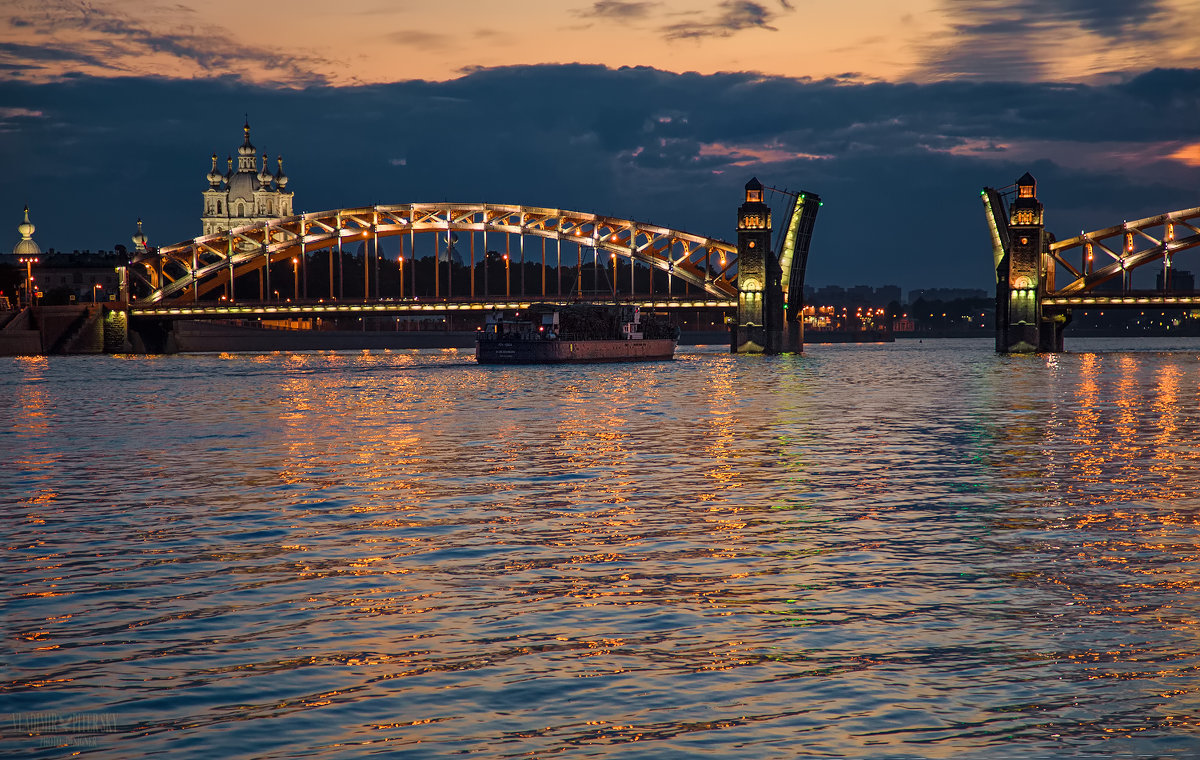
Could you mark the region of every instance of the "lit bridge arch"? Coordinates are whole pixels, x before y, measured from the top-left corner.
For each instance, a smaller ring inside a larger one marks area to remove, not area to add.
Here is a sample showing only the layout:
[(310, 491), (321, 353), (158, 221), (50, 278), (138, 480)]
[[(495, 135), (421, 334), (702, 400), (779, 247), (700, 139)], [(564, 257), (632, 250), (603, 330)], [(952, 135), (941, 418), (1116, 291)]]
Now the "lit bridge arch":
[[(1060, 287), (1049, 286), (1042, 301), (1045, 306), (1191, 305), (1200, 302), (1200, 294), (1192, 292), (1171, 294), (1168, 284), (1174, 255), (1200, 245), (1200, 207), (1158, 215), (1078, 235), (1049, 245), (1049, 255), (1055, 264), (1068, 272), (1073, 279)], [(1155, 264), (1163, 266), (1163, 288), (1161, 292), (1132, 291), (1129, 275), (1136, 269)], [(1122, 282), (1122, 293), (1094, 293), (1099, 285), (1119, 277)]]
[(349, 208), (310, 213), (248, 225), (168, 246), (134, 252), (129, 275), (147, 291), (137, 300), (138, 305), (194, 303), (248, 274), (270, 275), (270, 265), (319, 251), (340, 251), (342, 245), (374, 241), (375, 257), (379, 257), (378, 239), (400, 236), (403, 256), (403, 236), (408, 236), (412, 253), (416, 234), (482, 233), (486, 258), (488, 234), (518, 235), (523, 264), (526, 236), (543, 239), (543, 257), (546, 241), (554, 241), (576, 245), (582, 265), (582, 249), (592, 248), (594, 262), (603, 252), (615, 262), (618, 257), (666, 272), (723, 303), (737, 301), (736, 247), (724, 241), (641, 222), (581, 212), (516, 205), (440, 203), (417, 203)]

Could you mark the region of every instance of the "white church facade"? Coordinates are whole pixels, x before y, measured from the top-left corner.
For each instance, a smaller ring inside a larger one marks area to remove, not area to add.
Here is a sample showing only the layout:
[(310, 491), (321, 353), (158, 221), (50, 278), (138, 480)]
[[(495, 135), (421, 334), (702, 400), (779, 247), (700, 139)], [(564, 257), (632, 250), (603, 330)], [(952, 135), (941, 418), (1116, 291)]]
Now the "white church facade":
[(261, 167), (258, 165), (255, 146), (250, 142), (250, 128), (248, 121), (244, 126), (244, 142), (238, 149), (237, 167), (235, 172), (232, 157), (227, 158), (228, 171), (222, 175), (217, 169), (217, 154), (212, 154), (212, 166), (207, 176), (209, 187), (203, 193), (202, 235), (207, 235), (221, 232), (244, 225), (293, 215), (293, 192), (287, 190), (288, 179), (283, 169), (281, 155), (276, 158), (277, 170), (273, 175), (269, 169), (267, 155), (263, 152)]

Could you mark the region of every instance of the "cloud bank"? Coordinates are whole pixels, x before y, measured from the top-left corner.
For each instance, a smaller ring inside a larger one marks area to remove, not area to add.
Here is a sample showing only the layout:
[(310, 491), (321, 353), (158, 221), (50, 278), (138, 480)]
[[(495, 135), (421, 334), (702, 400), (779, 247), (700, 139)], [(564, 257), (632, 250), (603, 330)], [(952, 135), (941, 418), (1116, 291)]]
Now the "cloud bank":
[(13, 241), (22, 205), (29, 202), (43, 247), (104, 249), (126, 241), (139, 215), (157, 243), (172, 242), (199, 234), (200, 193), (213, 151), (224, 157), (238, 146), (243, 113), (249, 112), (258, 151), (284, 155), (299, 209), (313, 211), (359, 204), (446, 200), (518, 203), (594, 211), (730, 239), (742, 185), (753, 174), (769, 185), (820, 192), (825, 201), (814, 237), (810, 276), (812, 282), (990, 287), (990, 253), (977, 192), (983, 185), (1006, 186), (1028, 169), (1038, 177), (1050, 228), (1062, 235), (1195, 204), (1200, 171), (1194, 125), (1200, 122), (1200, 71), (1162, 69), (1109, 85), (944, 82), (925, 85), (775, 78), (752, 74), (674, 74), (653, 69), (547, 65), (483, 69), (451, 81), (279, 90), (227, 80), (79, 79), (49, 84), (0, 83), (1, 158), (10, 179), (0, 187), (0, 214), (10, 214)]

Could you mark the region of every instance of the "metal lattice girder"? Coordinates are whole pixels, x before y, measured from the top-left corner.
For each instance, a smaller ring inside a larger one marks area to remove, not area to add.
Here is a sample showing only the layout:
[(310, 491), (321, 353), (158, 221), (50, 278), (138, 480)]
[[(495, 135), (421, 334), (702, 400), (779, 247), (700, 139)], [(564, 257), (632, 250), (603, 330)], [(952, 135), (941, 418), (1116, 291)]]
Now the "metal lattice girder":
[[(1072, 273), (1076, 279), (1046, 295), (1065, 296), (1087, 292), (1099, 284), (1150, 263), (1159, 262), (1169, 263), (1174, 254), (1200, 245), (1200, 207), (1163, 214), (1090, 232), (1051, 244), (1049, 252), (1054, 261)], [(1098, 267), (1086, 261), (1088, 250), (1094, 256), (1103, 255), (1110, 260)], [(1180, 236), (1180, 228), (1190, 231), (1190, 235)], [(1073, 256), (1068, 254), (1073, 250), (1078, 252)]]
[(142, 303), (170, 302), (195, 297), (227, 284), (231, 275), (235, 278), (262, 268), (266, 262), (284, 261), (303, 250), (307, 253), (336, 246), (340, 240), (361, 240), (372, 234), (380, 238), (403, 234), (474, 231), (523, 235), (566, 241), (647, 264), (720, 298), (736, 298), (736, 246), (720, 240), (640, 222), (573, 211), (514, 205), (435, 203), (348, 208), (312, 213), (252, 224), (134, 255), (132, 271), (153, 290)]

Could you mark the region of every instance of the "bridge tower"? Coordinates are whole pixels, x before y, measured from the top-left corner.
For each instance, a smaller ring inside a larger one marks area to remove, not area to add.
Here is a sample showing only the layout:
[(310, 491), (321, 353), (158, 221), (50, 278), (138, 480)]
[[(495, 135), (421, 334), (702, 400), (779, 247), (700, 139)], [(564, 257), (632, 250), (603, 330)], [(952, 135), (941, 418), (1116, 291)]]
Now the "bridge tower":
[(1041, 299), (1046, 292), (1054, 288), (1054, 265), (1049, 255), (1051, 236), (1044, 229), (1044, 209), (1036, 194), (1036, 181), (1027, 171), (1017, 182), (1017, 195), (1012, 203), (1007, 224), (1007, 249), (1002, 256), (997, 268), (996, 313), (996, 350), (1001, 353), (1025, 353), (1062, 351), (1064, 321), (1061, 315), (1044, 314)]
[(771, 245), (772, 225), (770, 208), (763, 200), (764, 187), (755, 177), (745, 185), (745, 202), (738, 208), (738, 283), (739, 297), (736, 323), (731, 326), (731, 350), (735, 353), (780, 353), (784, 346), (784, 302), (782, 290), (782, 270)]

